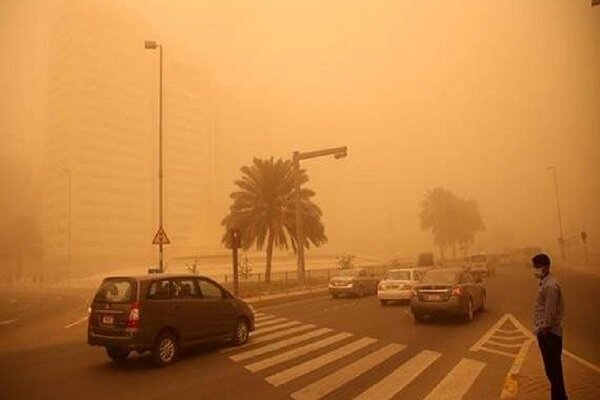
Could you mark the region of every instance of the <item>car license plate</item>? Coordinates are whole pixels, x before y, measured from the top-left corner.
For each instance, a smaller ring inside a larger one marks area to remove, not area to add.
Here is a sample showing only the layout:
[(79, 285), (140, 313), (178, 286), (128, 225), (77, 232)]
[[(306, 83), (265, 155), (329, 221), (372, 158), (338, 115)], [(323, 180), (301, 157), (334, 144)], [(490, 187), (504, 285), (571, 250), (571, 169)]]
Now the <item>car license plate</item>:
[(440, 301), (441, 299), (441, 295), (435, 294), (427, 294), (423, 296), (426, 301)]
[(102, 317), (102, 323), (106, 325), (112, 325), (114, 322), (114, 317), (111, 315), (106, 315)]

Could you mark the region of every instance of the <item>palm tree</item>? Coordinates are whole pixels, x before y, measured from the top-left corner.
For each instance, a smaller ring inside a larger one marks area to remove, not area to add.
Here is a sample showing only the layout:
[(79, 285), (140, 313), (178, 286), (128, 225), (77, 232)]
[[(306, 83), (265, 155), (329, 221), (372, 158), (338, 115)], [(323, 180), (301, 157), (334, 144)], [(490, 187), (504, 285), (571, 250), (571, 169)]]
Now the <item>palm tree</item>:
[(445, 251), (446, 247), (454, 245), (455, 241), (454, 236), (455, 218), (456, 214), (454, 211), (458, 200), (452, 192), (442, 188), (436, 188), (426, 193), (421, 203), (421, 211), (420, 215), (421, 229), (426, 230), (431, 230), (434, 238), (434, 244), (440, 248), (442, 262), (444, 261)]
[(444, 259), (445, 250), (448, 246), (452, 248), (454, 257), (456, 257), (456, 246), (458, 245), (467, 248), (474, 243), (474, 234), (485, 229), (477, 202), (460, 198), (454, 195), (451, 191), (441, 188), (436, 188), (427, 192), (424, 199), (421, 203), (421, 211), (420, 215), (421, 227), (424, 230), (431, 230), (434, 237), (434, 244), (440, 247), (442, 262)]
[[(246, 250), (255, 245), (258, 250), (262, 250), (266, 243), (266, 258), (265, 281), (270, 282), (273, 248), (284, 249), (292, 248), (296, 252), (297, 241), (296, 236), (294, 173), (291, 161), (279, 159), (276, 161), (272, 158), (264, 160), (255, 158), (250, 166), (241, 167), (242, 178), (233, 182), (239, 189), (231, 193), (230, 197), (233, 201), (228, 215), (223, 219), (222, 225), (227, 229), (221, 241), (227, 245), (230, 240), (227, 230), (234, 228), (240, 229), (241, 234), (242, 248)], [(306, 247), (319, 246), (327, 241), (323, 224), (321, 220), (322, 213), (320, 209), (311, 199), (316, 195), (312, 190), (304, 188), (300, 190), (302, 216)], [(302, 185), (309, 181), (305, 170), (300, 170), (300, 181)]]

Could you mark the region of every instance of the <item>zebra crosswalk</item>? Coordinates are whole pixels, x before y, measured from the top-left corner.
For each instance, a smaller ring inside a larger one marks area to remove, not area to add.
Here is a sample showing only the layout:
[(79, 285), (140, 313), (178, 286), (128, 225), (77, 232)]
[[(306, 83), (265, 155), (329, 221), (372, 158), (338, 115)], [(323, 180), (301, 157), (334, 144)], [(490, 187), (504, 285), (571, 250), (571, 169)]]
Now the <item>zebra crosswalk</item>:
[[(435, 365), (443, 355), (438, 352), (426, 349), (411, 355), (406, 345), (398, 343), (383, 343), (372, 337), (358, 337), (348, 332), (338, 332), (329, 328), (323, 328), (262, 313), (257, 319), (257, 330), (252, 333), (250, 341), (246, 345), (221, 350), (232, 362), (240, 363), (249, 371), (261, 374), (265, 381), (276, 387), (291, 386), (290, 397), (296, 400), (319, 400), (338, 390), (343, 390), (350, 383), (366, 375), (369, 380), (369, 387), (361, 386), (351, 397), (360, 400), (384, 400), (394, 398), (425, 371)], [(430, 385), (434, 388), (424, 396), (426, 400), (458, 400), (464, 397), (485, 368), (486, 363), (464, 357), (455, 364), (439, 383)], [(369, 371), (379, 368), (379, 375), (369, 375)]]

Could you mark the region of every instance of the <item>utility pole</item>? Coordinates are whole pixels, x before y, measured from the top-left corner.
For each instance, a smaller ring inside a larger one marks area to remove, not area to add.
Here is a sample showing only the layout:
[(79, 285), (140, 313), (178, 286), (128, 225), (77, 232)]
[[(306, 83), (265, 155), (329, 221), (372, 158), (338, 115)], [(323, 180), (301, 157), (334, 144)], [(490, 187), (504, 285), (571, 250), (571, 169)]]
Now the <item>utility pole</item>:
[(72, 200), (71, 191), (72, 193), (71, 184), (71, 170), (68, 168), (64, 168), (61, 170), (67, 174), (67, 193), (68, 197), (67, 202), (68, 213), (67, 218), (68, 218), (67, 233), (67, 279), (67, 283), (70, 284), (71, 276), (71, 260), (72, 256), (71, 247), (72, 239), (71, 241), (72, 227)]
[(159, 146), (158, 155), (159, 201), (159, 227), (153, 243), (159, 245), (159, 272), (164, 273), (164, 258), (163, 245), (170, 243), (164, 230), (163, 223), (163, 46), (153, 41), (145, 41), (145, 49), (149, 49), (153, 50), (158, 48), (159, 52)]
[(553, 173), (553, 178), (554, 182), (556, 199), (559, 229), (559, 236), (558, 240), (561, 251), (562, 260), (566, 260), (566, 247), (565, 249), (566, 244), (563, 229), (561, 210), (560, 204), (559, 193), (557, 178), (557, 172), (555, 166), (550, 166), (546, 167)]

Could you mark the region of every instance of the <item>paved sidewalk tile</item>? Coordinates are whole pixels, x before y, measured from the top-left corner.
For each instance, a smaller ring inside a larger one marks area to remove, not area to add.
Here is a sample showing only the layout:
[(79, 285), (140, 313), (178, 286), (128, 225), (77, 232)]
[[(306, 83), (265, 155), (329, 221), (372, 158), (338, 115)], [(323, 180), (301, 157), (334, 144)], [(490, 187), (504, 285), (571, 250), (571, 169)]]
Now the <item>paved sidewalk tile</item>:
[[(523, 400), (546, 400), (550, 398), (550, 387), (544, 372), (543, 365), (540, 352), (536, 341), (534, 341), (527, 355), (517, 378), (518, 382), (518, 389), (516, 399)], [(563, 363), (563, 371), (565, 378), (565, 382), (568, 395), (570, 400), (595, 400), (600, 399), (600, 373), (584, 365), (563, 353), (562, 359)]]

